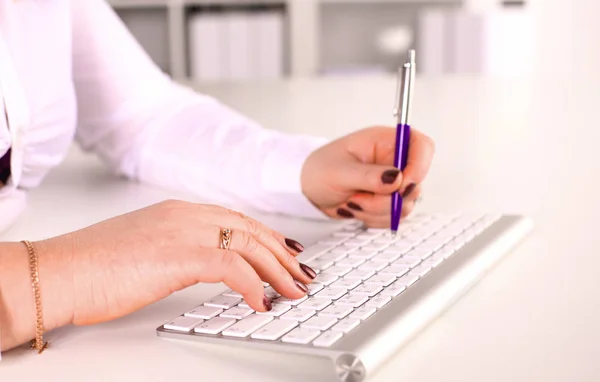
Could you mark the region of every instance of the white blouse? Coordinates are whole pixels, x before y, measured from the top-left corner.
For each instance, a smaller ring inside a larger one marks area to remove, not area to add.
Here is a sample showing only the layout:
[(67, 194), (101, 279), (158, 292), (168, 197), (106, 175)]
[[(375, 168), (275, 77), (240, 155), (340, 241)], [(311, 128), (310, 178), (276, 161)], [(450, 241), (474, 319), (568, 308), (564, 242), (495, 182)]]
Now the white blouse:
[(151, 61), (107, 3), (102, 0), (0, 0), (0, 158), (12, 147), (11, 179), (0, 191), (0, 231), (8, 227), (26, 207), (26, 190), (37, 187), (48, 172), (62, 161), (74, 139), (86, 150), (95, 152), (116, 172), (141, 181), (194, 193), (217, 203), (243, 204), (263, 211), (307, 217), (324, 217), (301, 193), (300, 176), (303, 163), (310, 152), (326, 142), (322, 139), (290, 135), (268, 130), (210, 97), (198, 94), (174, 82)]

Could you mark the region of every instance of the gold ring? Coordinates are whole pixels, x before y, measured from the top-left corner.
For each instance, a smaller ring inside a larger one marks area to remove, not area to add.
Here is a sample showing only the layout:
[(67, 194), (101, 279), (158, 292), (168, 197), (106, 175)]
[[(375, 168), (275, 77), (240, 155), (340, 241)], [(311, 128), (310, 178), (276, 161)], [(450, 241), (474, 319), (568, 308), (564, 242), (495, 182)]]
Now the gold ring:
[(232, 237), (232, 233), (231, 229), (227, 228), (221, 230), (220, 238), (221, 237), (220, 249), (223, 249), (228, 250), (230, 246)]

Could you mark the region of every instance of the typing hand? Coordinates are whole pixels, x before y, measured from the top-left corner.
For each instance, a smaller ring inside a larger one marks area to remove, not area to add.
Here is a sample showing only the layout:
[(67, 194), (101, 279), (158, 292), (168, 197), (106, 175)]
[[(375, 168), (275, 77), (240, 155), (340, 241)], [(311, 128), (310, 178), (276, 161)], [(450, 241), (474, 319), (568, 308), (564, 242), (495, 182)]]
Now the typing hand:
[(402, 217), (411, 212), (421, 191), (421, 184), (429, 169), (434, 153), (434, 144), (430, 138), (417, 130), (412, 129), (411, 134), (408, 163), (404, 173), (400, 173), (393, 165), (395, 150), (395, 128), (376, 127), (361, 130), (337, 140), (313, 152), (306, 161), (302, 171), (302, 190), (309, 200), (329, 216), (337, 218), (355, 218), (365, 222), (369, 227), (390, 227), (391, 203), (391, 194), (398, 189), (404, 198)]
[[(299, 263), (295, 256), (304, 249), (300, 244), (239, 213), (221, 207), (176, 201), (167, 201), (105, 221), (74, 233), (38, 243), (41, 256), (45, 256), (48, 248), (62, 249), (62, 257), (68, 264), (60, 278), (71, 281), (74, 285), (66, 285), (64, 290), (74, 293), (72, 323), (77, 324), (93, 324), (123, 316), (184, 288), (200, 282), (213, 283), (222, 282), (241, 294), (250, 307), (261, 312), (270, 310), (270, 302), (264, 295), (262, 280), (268, 282), (284, 297), (295, 299), (303, 297), (307, 291), (306, 286), (316, 275), (312, 269)], [(232, 232), (229, 250), (220, 249), (222, 228), (230, 228)], [(64, 274), (67, 268), (74, 276)]]

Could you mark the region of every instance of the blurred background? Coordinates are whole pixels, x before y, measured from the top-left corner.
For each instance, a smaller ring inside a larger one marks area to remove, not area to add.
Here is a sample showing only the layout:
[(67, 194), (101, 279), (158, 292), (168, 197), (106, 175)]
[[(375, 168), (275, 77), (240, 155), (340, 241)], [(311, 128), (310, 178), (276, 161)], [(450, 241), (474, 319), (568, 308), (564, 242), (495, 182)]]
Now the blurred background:
[(600, 6), (596, 0), (183, 0), (110, 0), (111, 4), (156, 63), (177, 80), (204, 83), (235, 82), (296, 77), (385, 75), (394, 72), (405, 56), (407, 49), (413, 47), (418, 50), (419, 73), (431, 76), (462, 74), (477, 74), (495, 76), (528, 76), (541, 70), (562, 71), (574, 69), (574, 65), (590, 65), (598, 62), (598, 54), (585, 62), (571, 62), (578, 47), (587, 55), (594, 47), (586, 42), (597, 37), (595, 23), (591, 17), (600, 11)]

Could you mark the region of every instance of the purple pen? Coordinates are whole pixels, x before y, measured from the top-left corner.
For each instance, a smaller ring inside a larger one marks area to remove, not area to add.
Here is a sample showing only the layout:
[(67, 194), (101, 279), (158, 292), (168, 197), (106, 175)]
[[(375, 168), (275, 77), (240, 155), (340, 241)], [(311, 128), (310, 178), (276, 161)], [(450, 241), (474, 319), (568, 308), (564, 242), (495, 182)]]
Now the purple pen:
[[(394, 166), (398, 169), (403, 172), (407, 164), (410, 138), (410, 131), (409, 114), (411, 102), (412, 90), (414, 85), (415, 69), (415, 51), (410, 49), (408, 61), (399, 69), (396, 107), (393, 115), (397, 117), (397, 132), (396, 137)], [(393, 235), (396, 235), (399, 227), (402, 209), (403, 199), (399, 192), (397, 191), (392, 194), (392, 201), (391, 230)]]

